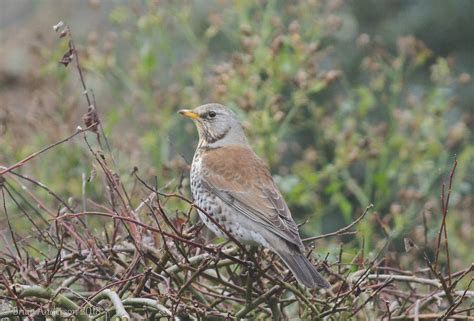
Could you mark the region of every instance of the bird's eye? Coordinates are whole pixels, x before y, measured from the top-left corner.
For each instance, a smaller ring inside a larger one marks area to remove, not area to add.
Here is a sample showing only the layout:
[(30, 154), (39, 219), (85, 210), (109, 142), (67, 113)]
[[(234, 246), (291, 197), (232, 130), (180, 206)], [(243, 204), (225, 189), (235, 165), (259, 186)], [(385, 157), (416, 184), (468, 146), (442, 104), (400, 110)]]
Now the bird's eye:
[(211, 110), (208, 114), (208, 115), (210, 118), (214, 118), (216, 116), (216, 112), (212, 111)]

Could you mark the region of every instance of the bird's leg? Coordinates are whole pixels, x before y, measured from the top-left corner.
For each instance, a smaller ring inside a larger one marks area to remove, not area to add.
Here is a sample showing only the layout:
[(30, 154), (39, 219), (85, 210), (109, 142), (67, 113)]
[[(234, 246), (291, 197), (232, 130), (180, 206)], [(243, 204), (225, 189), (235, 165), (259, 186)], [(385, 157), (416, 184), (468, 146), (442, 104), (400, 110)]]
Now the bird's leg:
[(247, 304), (250, 304), (252, 300), (253, 286), (255, 279), (255, 273), (256, 263), (254, 258), (257, 248), (256, 246), (245, 246), (244, 259), (243, 261), (245, 262), (242, 267), (240, 275), (240, 278), (243, 284), (246, 288), (246, 296), (245, 294)]
[(245, 266), (243, 267), (241, 276), (246, 279), (247, 286), (249, 286), (255, 281), (257, 269), (258, 265), (256, 256), (255, 254), (257, 253), (258, 247), (253, 245), (249, 245), (245, 247), (248, 249), (245, 253), (244, 258)]
[(254, 245), (248, 245), (246, 248), (248, 249), (245, 254), (244, 258), (246, 263), (247, 263), (247, 268), (248, 268), (252, 270), (256, 269), (257, 263), (255, 255), (258, 249), (258, 247)]

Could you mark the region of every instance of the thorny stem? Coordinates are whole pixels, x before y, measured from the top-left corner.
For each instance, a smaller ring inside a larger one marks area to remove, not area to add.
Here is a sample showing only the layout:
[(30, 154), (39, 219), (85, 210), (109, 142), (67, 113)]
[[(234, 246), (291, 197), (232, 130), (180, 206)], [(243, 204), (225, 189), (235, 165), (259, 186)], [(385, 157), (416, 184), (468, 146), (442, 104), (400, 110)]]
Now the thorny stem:
[(442, 221), (438, 235), (437, 242), (435, 261), (433, 266), (436, 271), (437, 268), (441, 241), (443, 230), (444, 232), (445, 248), (446, 252), (447, 268), (447, 272), (449, 276), (449, 283), (451, 286), (450, 258), (449, 254), (448, 237), (446, 227), (446, 218), (447, 218), (449, 202), (452, 188), (452, 183), (456, 168), (458, 163), (456, 158), (455, 160), (450, 174), (447, 197), (445, 200), (445, 185), (443, 182), (442, 189), (441, 197), (442, 213)]
[(373, 207), (373, 204), (369, 204), (366, 208), (362, 214), (354, 221), (350, 224), (345, 227), (338, 230), (334, 232), (329, 233), (317, 236), (309, 237), (302, 240), (304, 242), (308, 242), (316, 240), (333, 236), (342, 235), (348, 232), (351, 228), (357, 224), (364, 218), (367, 213), (369, 209)]
[(30, 160), (43, 153), (63, 143), (68, 141), (79, 134), (80, 134), (87, 131), (91, 128), (97, 124), (95, 123), (84, 129), (80, 128), (76, 130), (76, 132), (61, 140), (45, 147), (38, 151), (28, 156), (22, 160), (6, 168), (5, 167), (1, 167), (4, 168), (0, 173), (1, 178), (4, 174), (9, 172), (24, 165), (25, 164)]

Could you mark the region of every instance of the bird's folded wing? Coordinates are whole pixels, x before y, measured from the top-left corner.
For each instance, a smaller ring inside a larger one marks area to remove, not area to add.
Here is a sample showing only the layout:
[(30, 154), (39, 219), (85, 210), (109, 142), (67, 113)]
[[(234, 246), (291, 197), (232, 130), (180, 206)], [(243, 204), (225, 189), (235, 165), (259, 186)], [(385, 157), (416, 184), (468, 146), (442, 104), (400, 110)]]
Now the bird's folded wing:
[(231, 208), (258, 224), (262, 225), (269, 231), (300, 247), (302, 246), (297, 227), (291, 216), (288, 207), (273, 181), (269, 172), (263, 161), (249, 148), (237, 146), (231, 146), (205, 151), (202, 161), (203, 174), (202, 178), (204, 187), (217, 196)]

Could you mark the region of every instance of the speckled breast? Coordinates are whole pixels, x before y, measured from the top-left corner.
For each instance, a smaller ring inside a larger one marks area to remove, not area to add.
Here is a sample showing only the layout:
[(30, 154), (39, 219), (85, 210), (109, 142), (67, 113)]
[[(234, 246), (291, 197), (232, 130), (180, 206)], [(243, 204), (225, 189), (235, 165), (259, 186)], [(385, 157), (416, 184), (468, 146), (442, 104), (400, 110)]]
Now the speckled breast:
[[(263, 242), (260, 236), (249, 228), (252, 223), (247, 221), (247, 219), (236, 213), (214, 194), (206, 189), (202, 183), (202, 164), (199, 149), (196, 153), (192, 164), (190, 176), (191, 189), (195, 204), (209, 215), (219, 224), (225, 228), (238, 240), (245, 243), (262, 244)], [(213, 233), (220, 237), (226, 237), (228, 236), (203, 213), (199, 210), (197, 210), (200, 218)]]
[[(201, 159), (198, 151), (197, 151), (192, 163), (190, 179), (191, 189), (195, 204), (220, 224), (225, 223), (225, 217), (223, 221), (223, 215), (221, 206), (219, 204), (220, 202), (215, 195), (213, 195), (203, 187), (201, 173)], [(197, 210), (201, 220), (205, 223), (208, 228), (218, 236), (225, 236), (225, 234), (203, 213), (199, 210)]]

